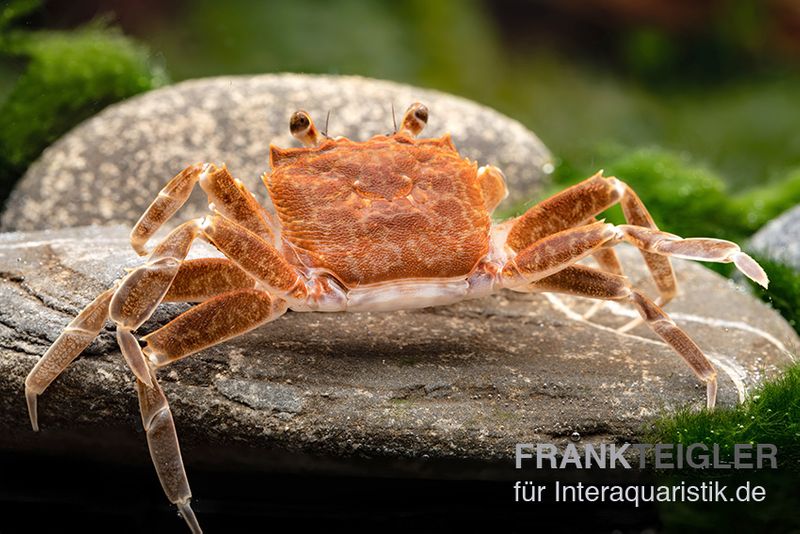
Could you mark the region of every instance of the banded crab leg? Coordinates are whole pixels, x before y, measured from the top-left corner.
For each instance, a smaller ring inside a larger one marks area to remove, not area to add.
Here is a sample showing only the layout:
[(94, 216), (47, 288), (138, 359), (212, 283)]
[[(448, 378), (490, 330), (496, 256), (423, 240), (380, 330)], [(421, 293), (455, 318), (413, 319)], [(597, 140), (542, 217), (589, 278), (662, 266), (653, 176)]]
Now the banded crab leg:
[(656, 304), (640, 291), (632, 287), (628, 279), (624, 276), (605, 272), (581, 265), (572, 265), (554, 274), (515, 290), (525, 292), (558, 292), (588, 298), (606, 300), (628, 300), (637, 308), (644, 322), (676, 352), (682, 357), (698, 378), (706, 384), (707, 392), (707, 409), (713, 409), (716, 403), (717, 389), (717, 373), (714, 367), (694, 341), (670, 319), (668, 315)]
[(642, 251), (664, 257), (673, 256), (686, 259), (722, 263), (733, 263), (746, 276), (764, 287), (768, 284), (767, 275), (757, 263), (734, 243), (725, 240), (706, 238), (682, 238), (676, 235), (633, 225), (617, 225), (601, 222), (596, 222), (588, 225), (572, 228), (544, 237), (525, 248), (506, 264), (503, 269), (504, 284), (509, 287), (539, 280), (557, 272), (569, 265), (603, 248), (627, 241)]
[[(191, 494), (180, 454), (177, 436), (168, 403), (156, 379), (154, 368), (245, 332), (282, 315), (287, 308), (287, 301), (269, 292), (303, 298), (305, 286), (297, 273), (271, 244), (246, 228), (216, 213), (203, 219), (192, 220), (179, 226), (155, 247), (145, 264), (130, 272), (117, 287), (106, 292), (89, 305), (40, 361), (26, 380), (26, 393), (33, 426), (37, 429), (36, 398), (91, 341), (109, 317), (116, 323), (118, 342), (122, 353), (136, 377), (142, 415), (152, 459), (169, 500), (179, 507), (193, 532), (201, 532), (190, 506)], [(168, 296), (172, 300), (204, 301), (156, 332), (150, 340), (147, 359), (133, 333), (150, 317), (157, 306)], [(200, 236), (216, 245), (229, 259), (184, 260), (193, 241)], [(212, 285), (210, 289), (197, 286), (200, 281)], [(153, 346), (162, 348), (158, 354)]]
[(254, 288), (256, 281), (233, 262), (226, 258), (198, 258), (200, 259), (183, 260), (176, 276), (163, 299), (164, 302), (202, 302), (220, 294), (239, 289)]
[[(585, 268), (574, 263), (602, 248), (624, 241), (632, 244), (641, 250), (654, 254), (718, 262), (732, 262), (745, 274), (757, 282), (766, 285), (768, 280), (760, 266), (733, 243), (721, 240), (701, 238), (683, 239), (675, 235), (634, 225), (616, 225), (597, 222), (585, 226), (567, 229), (543, 238), (527, 247), (505, 265), (502, 272), (503, 284), (511, 289), (520, 290), (537, 283), (544, 284), (561, 282), (563, 288), (570, 289), (570, 272), (576, 288), (586, 280), (576, 280), (574, 273), (583, 272), (583, 278), (587, 278)], [(673, 331), (677, 328), (656, 303), (652, 302), (639, 290), (633, 290), (627, 295), (650, 327), (690, 363), (702, 379), (709, 385), (711, 377), (705, 368), (696, 367), (698, 349)], [(617, 274), (594, 271), (602, 274), (606, 283), (615, 277), (628, 283), (626, 279)], [(716, 388), (716, 384), (708, 386), (709, 407), (713, 406)], [(594, 275), (593, 281), (603, 287), (599, 275)], [(560, 274), (566, 269), (571, 269), (565, 274)]]
[(25, 395), (31, 424), (34, 431), (39, 431), (37, 411), (37, 398), (97, 336), (107, 321), (109, 303), (117, 287), (112, 287), (101, 294), (82, 310), (78, 316), (72, 320), (40, 359), (27, 376), (25, 382)]
[[(616, 204), (621, 204), (626, 221), (630, 224), (642, 226), (653, 229), (657, 228), (646, 208), (634, 191), (625, 183), (613, 177), (604, 177), (601, 172), (535, 205), (515, 221), (508, 235), (507, 244), (513, 249), (518, 252), (538, 240), (566, 229), (584, 224), (605, 210)], [(659, 298), (655, 301), (660, 305), (665, 305), (676, 295), (677, 285), (669, 258), (643, 251), (642, 254), (659, 292)], [(605, 269), (613, 261), (609, 253), (598, 250), (596, 257)]]
[(273, 230), (274, 222), (270, 214), (266, 212), (243, 183), (231, 176), (226, 167), (217, 167), (212, 164), (196, 164), (186, 168), (173, 178), (159, 193), (157, 197), (145, 211), (131, 232), (130, 238), (132, 246), (138, 254), (145, 255), (147, 242), (163, 224), (167, 222), (188, 199), (194, 187), (198, 182), (206, 194), (211, 208), (253, 232), (269, 243), (276, 241)]
[(147, 366), (138, 344), (130, 333), (148, 319), (167, 291), (178, 271), (179, 262), (184, 257), (199, 228), (199, 224), (196, 219), (178, 227), (155, 249), (145, 264), (132, 271), (117, 284), (97, 297), (71, 322), (30, 372), (25, 381), (25, 393), (33, 429), (38, 431), (37, 398), (49, 385), (91, 342), (100, 332), (109, 317), (117, 324), (117, 337), (124, 357), (136, 376), (145, 383), (151, 382)]
[[(514, 221), (506, 242), (514, 250), (519, 252), (540, 239), (586, 222), (609, 207), (619, 203), (630, 226), (636, 226), (655, 231), (659, 230), (637, 194), (625, 183), (613, 177), (605, 177), (599, 172), (593, 176), (541, 202)], [(733, 243), (728, 242), (727, 256), (714, 255), (713, 250), (720, 251), (719, 240), (703, 238), (692, 245), (695, 249), (699, 247), (713, 251), (708, 253), (696, 251), (690, 258), (703, 261), (732, 262), (746, 275), (761, 285), (765, 285), (768, 281), (760, 268)], [(655, 303), (661, 307), (672, 300), (677, 292), (677, 284), (668, 255), (687, 257), (679, 254), (666, 254), (647, 247), (638, 247), (660, 293)], [(612, 272), (617, 272), (618, 261), (601, 248), (592, 253), (600, 266)], [(636, 319), (619, 329), (625, 332), (640, 323), (641, 319)], [(633, 235), (632, 229), (628, 234)]]

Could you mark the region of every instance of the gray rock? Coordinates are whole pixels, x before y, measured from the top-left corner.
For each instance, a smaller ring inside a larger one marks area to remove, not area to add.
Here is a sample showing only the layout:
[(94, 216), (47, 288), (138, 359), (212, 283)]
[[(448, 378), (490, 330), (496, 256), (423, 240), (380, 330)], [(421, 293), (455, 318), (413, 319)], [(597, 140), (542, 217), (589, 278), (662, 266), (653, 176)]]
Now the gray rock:
[[(283, 147), (297, 144), (288, 131), (288, 118), (297, 108), (309, 110), (321, 129), (330, 110), (329, 133), (361, 140), (392, 131), (392, 104), (401, 120), (404, 109), (415, 100), (425, 102), (432, 112), (424, 136), (435, 136), (449, 131), (462, 154), (480, 162), (498, 166), (505, 171), (511, 193), (504, 206), (535, 198), (544, 183), (551, 156), (540, 140), (521, 124), (487, 108), (461, 98), (411, 86), (357, 77), (286, 74), (199, 79), (157, 90), (112, 106), (73, 130), (48, 149), (29, 170), (13, 192), (1, 221), (3, 230), (31, 230), (97, 224), (133, 224), (166, 182), (187, 165), (200, 161), (223, 163), (264, 202), (268, 196), (259, 178), (268, 168), (268, 147), (271, 142)], [(205, 197), (196, 193), (183, 213), (184, 217), (197, 216), (206, 210)]]
[[(622, 335), (612, 329), (635, 315), (631, 308), (607, 305), (589, 322), (579, 317), (592, 303), (563, 296), (504, 294), (451, 306), (396, 313), (330, 314), (290, 313), (263, 328), (174, 364), (159, 375), (173, 408), (187, 463), (217, 466), (266, 466), (278, 461), (282, 470), (389, 473), (423, 468), (426, 476), (445, 476), (433, 466), (451, 459), (450, 472), (497, 467), (507, 474), (517, 442), (568, 442), (576, 431), (584, 442), (635, 440), (652, 417), (682, 405), (703, 406), (706, 393), (685, 364), (644, 326)], [(102, 458), (147, 461), (131, 373), (127, 370), (108, 330), (40, 398), (42, 433), (30, 431), (23, 395), (23, 379), (62, 328), (86, 303), (130, 267), (142, 262), (128, 247), (125, 227), (0, 234), (0, 451), (53, 451)], [(667, 309), (717, 364), (720, 374), (719, 405), (732, 405), (760, 380), (773, 375), (791, 359), (784, 347), (798, 345), (798, 337), (778, 314), (725, 279), (696, 264), (675, 261), (682, 293)], [(636, 250), (620, 249), (631, 278), (652, 293)], [(186, 305), (164, 305), (142, 332), (160, 325)], [(193, 254), (209, 253), (200, 246)]]
[(779, 261), (800, 270), (800, 206), (796, 206), (775, 219), (766, 225), (753, 236), (750, 243), (750, 248), (774, 260)]

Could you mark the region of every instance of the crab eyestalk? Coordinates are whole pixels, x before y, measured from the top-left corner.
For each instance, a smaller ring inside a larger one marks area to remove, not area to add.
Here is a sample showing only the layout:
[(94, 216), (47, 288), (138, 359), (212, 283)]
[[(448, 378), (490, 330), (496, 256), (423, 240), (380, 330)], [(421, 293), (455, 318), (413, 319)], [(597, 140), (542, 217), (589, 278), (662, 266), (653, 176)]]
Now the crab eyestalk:
[(305, 111), (299, 110), (292, 115), (289, 122), (290, 131), (292, 135), (307, 147), (313, 147), (319, 145), (323, 138), (315, 126), (309, 114)]
[(413, 103), (407, 110), (404, 115), (399, 133), (415, 137), (420, 134), (426, 125), (428, 120), (428, 108), (420, 103)]

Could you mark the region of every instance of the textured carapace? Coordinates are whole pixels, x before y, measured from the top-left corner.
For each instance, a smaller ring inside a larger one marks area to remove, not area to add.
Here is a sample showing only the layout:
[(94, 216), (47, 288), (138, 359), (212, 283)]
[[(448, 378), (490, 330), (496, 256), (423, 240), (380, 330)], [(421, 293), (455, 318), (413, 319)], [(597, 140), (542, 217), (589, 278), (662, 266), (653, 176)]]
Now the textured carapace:
[(491, 225), (488, 196), (496, 192), (483, 190), (476, 163), (459, 156), (449, 135), (434, 139), (415, 139), (402, 130), (394, 135), (374, 137), (366, 142), (355, 142), (345, 138), (327, 139), (317, 146), (283, 149), (272, 146), (270, 157), (273, 170), (265, 180), (282, 227), (282, 234), (302, 264), (328, 270), (346, 286), (353, 287), (406, 278), (425, 279), (463, 277), (471, 272), (488, 251)]

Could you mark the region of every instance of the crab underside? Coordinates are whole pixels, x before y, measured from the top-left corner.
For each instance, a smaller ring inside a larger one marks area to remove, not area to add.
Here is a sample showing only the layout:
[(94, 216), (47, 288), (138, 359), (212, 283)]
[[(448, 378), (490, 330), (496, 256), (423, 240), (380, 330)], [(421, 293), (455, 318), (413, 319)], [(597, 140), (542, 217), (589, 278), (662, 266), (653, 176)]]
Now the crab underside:
[[(180, 510), (193, 532), (201, 531), (190, 505), (191, 494), (182, 462), (172, 415), (156, 376), (156, 369), (274, 320), (287, 311), (381, 311), (447, 304), (508, 289), (520, 292), (560, 292), (594, 299), (628, 301), (642, 316), (622, 328), (626, 330), (643, 321), (684, 359), (698, 378), (707, 385), (707, 407), (715, 406), (716, 370), (693, 341), (661, 309), (678, 291), (669, 256), (702, 261), (733, 262), (745, 275), (766, 286), (765, 272), (733, 242), (704, 238), (686, 239), (659, 231), (638, 196), (623, 181), (598, 174), (538, 204), (517, 218), (492, 225), (490, 214), (507, 193), (502, 173), (493, 166), (480, 167), (460, 156), (448, 135), (437, 139), (416, 139), (428, 120), (427, 108), (415, 103), (407, 110), (398, 132), (360, 142), (320, 134), (306, 112), (292, 114), (289, 129), (306, 147), (289, 149), (269, 148), (272, 172), (263, 176), (276, 212), (270, 214), (223, 165), (192, 164), (170, 181), (142, 216), (131, 233), (132, 247), (143, 256), (148, 239), (183, 205), (198, 182), (209, 198), (210, 215), (180, 224), (149, 253), (145, 262), (91, 302), (65, 329), (28, 375), (24, 386), (32, 424), (37, 431), (37, 397), (92, 342), (109, 318), (114, 322), (121, 352), (134, 374), (150, 452), (166, 495)], [(630, 284), (612, 247), (624, 241), (640, 249), (660, 294), (655, 302)], [(166, 300), (199, 303), (140, 341), (132, 334), (150, 317), (157, 306)], [(209, 241), (225, 258), (185, 259), (195, 238)], [(620, 203), (628, 224), (615, 225), (596, 220), (597, 214)], [(599, 268), (576, 263), (591, 255)]]

